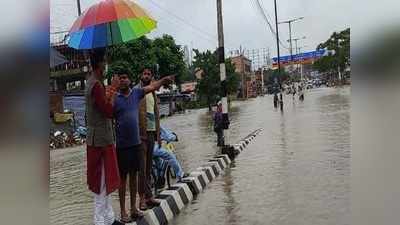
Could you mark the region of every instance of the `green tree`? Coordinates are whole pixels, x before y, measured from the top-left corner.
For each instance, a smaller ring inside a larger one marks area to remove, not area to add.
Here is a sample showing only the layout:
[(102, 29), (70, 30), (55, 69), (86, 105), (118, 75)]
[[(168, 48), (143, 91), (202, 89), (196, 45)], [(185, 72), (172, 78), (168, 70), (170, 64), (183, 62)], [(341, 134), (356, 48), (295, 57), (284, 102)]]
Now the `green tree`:
[(130, 72), (131, 80), (138, 81), (141, 72), (144, 66), (152, 66), (156, 64), (156, 58), (153, 49), (152, 40), (145, 37), (140, 38), (126, 43), (124, 43), (111, 47), (108, 52), (108, 56), (109, 66), (109, 71), (108, 75), (112, 75), (113, 69), (117, 68), (121, 66), (125, 66)]
[(196, 67), (195, 69), (194, 65), (193, 65), (189, 66), (189, 67), (186, 72), (181, 78), (183, 82), (189, 82), (196, 81), (195, 71)]
[[(201, 52), (195, 49), (195, 54), (193, 66), (202, 70), (202, 79), (198, 83), (196, 91), (200, 101), (205, 101), (211, 111), (211, 105), (215, 103), (222, 95), (221, 83), (220, 78), (219, 69), (219, 65), (217, 61), (217, 52), (212, 52), (208, 50), (204, 52)], [(228, 94), (236, 94), (239, 83), (239, 76), (235, 72), (234, 66), (230, 60), (226, 60), (226, 81)]]
[(350, 27), (338, 33), (334, 32), (327, 41), (318, 45), (317, 50), (324, 49), (328, 50), (328, 55), (322, 57), (314, 63), (313, 67), (317, 70), (321, 72), (330, 72), (337, 71), (339, 66), (341, 73), (350, 65)]
[(157, 73), (157, 63), (158, 65), (158, 74), (161, 76), (176, 74), (176, 82), (179, 84), (187, 69), (183, 59), (183, 52), (180, 47), (170, 35), (164, 35), (163, 37), (152, 40), (144, 37), (125, 43), (124, 43), (111, 47), (108, 52), (108, 59), (110, 63), (108, 76), (112, 75), (115, 70), (122, 66), (128, 69), (131, 77), (134, 81), (138, 81), (143, 68), (148, 67), (152, 68)]
[(162, 38), (156, 38), (153, 42), (153, 49), (157, 62), (159, 66), (159, 74), (163, 76), (164, 75), (169, 75), (176, 74), (176, 78), (175, 82), (179, 84), (181, 83), (182, 79), (187, 73), (188, 69), (184, 61), (184, 54), (180, 46), (176, 44), (172, 36), (164, 34)]

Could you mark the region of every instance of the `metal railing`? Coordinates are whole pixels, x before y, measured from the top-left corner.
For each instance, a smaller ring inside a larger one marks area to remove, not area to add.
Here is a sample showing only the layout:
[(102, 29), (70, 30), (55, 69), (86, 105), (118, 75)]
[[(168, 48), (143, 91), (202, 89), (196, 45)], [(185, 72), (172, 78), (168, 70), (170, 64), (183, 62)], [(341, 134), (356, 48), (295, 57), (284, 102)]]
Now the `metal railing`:
[(66, 45), (68, 40), (68, 31), (59, 31), (55, 32), (51, 32), (50, 35), (50, 46), (55, 46)]

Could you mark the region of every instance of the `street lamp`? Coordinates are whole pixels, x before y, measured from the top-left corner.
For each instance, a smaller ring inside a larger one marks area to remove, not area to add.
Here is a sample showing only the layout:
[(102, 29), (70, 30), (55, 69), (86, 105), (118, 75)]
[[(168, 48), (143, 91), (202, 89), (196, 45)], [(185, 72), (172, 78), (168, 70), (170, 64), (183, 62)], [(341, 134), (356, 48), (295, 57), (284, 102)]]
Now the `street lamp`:
[[(297, 43), (299, 40), (303, 40), (306, 39), (306, 36), (304, 36), (300, 38), (294, 38), (291, 40), (295, 41), (295, 46), (296, 54), (298, 54), (297, 50), (298, 48)], [(286, 40), (289, 42), (290, 42), (290, 39)]]
[(296, 18), (284, 21), (278, 22), (278, 24), (282, 24), (287, 23), (289, 26), (289, 35), (290, 49), (291, 61), (293, 60), (292, 43), (292, 37), (291, 24), (296, 21), (304, 19), (304, 17), (300, 17)]
[[(300, 70), (301, 82), (303, 79), (303, 65), (300, 61)], [(301, 54), (301, 48), (309, 47), (306, 45), (304, 45), (299, 47), (295, 50), (297, 51), (298, 49), (298, 54)]]

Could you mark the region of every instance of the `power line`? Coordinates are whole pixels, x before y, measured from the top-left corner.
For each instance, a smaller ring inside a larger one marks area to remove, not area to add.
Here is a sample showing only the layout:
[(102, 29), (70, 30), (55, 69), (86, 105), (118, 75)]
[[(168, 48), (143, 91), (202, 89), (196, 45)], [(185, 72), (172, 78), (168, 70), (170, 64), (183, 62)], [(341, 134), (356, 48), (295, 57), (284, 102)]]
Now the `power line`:
[[(267, 17), (264, 9), (261, 4), (259, 0), (253, 0), (256, 1), (258, 7), (264, 18), (268, 24), (269, 27), (271, 31), (274, 35), (275, 39), (276, 37), (276, 32), (273, 28)], [(286, 47), (284, 43), (279, 39), (280, 45), (285, 48), (288, 49), (290, 48)]]
[[(200, 33), (201, 33), (206, 36), (210, 37), (214, 40), (216, 44), (218, 39), (216, 35), (209, 33), (190, 23), (186, 20), (178, 16), (167, 9), (159, 5), (159, 4), (152, 0), (149, 0), (149, 2), (153, 4), (155, 6), (168, 14), (173, 17), (177, 20), (189, 26)], [(232, 45), (234, 43), (229, 43), (228, 41), (229, 45)]]
[[(273, 27), (268, 18), (268, 17), (265, 12), (259, 0), (250, 0), (251, 3), (254, 8), (262, 15), (264, 20), (268, 25), (268, 27), (271, 33), (274, 35), (274, 39), (276, 39), (276, 32)], [(290, 49), (287, 47), (286, 47), (284, 43), (279, 39), (279, 41), (280, 45), (286, 49)]]

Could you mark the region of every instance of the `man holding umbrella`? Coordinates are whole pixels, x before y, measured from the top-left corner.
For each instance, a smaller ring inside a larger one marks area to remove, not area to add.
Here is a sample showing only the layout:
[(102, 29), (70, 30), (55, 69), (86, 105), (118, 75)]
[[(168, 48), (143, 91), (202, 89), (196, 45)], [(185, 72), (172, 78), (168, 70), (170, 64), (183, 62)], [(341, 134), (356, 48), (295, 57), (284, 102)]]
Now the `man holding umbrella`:
[(112, 78), (112, 84), (107, 93), (103, 84), (104, 62), (104, 49), (92, 50), (90, 59), (92, 72), (88, 78), (85, 91), (86, 105), (87, 139), (87, 181), (88, 187), (94, 194), (94, 225), (117, 225), (122, 223), (115, 220), (115, 218), (111, 203), (111, 198), (110, 194), (119, 188), (120, 183), (115, 146), (115, 137), (112, 126), (113, 108), (113, 104), (117, 89), (119, 88), (119, 79)]
[[(113, 222), (114, 218), (114, 214), (111, 207), (111, 200), (109, 194), (119, 187), (120, 180), (118, 169), (114, 143), (114, 136), (111, 124), (111, 119), (113, 112), (113, 101), (116, 91), (119, 86), (119, 79), (112, 79), (112, 87), (107, 94), (103, 85), (104, 57), (104, 50), (94, 50), (91, 56), (91, 62), (94, 73), (90, 75), (86, 85), (86, 105), (88, 128), (87, 142), (88, 170), (88, 179), (89, 189), (95, 193), (95, 225), (105, 225), (118, 224), (118, 222)], [(157, 23), (147, 12), (135, 3), (127, 0), (103, 0), (91, 6), (82, 14), (78, 18), (73, 24), (69, 31), (68, 46), (78, 50), (103, 49), (113, 45), (130, 41), (140, 37), (148, 33), (156, 27)], [(118, 13), (115, 12), (118, 7)]]

